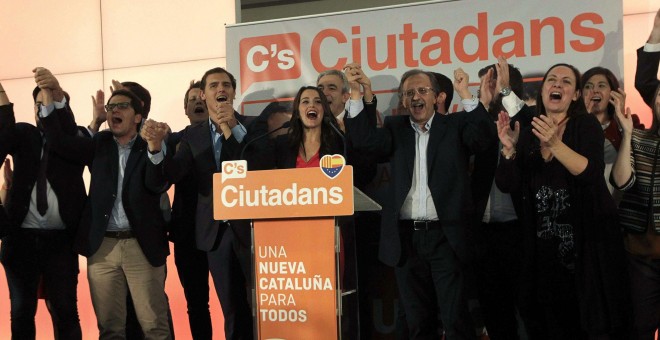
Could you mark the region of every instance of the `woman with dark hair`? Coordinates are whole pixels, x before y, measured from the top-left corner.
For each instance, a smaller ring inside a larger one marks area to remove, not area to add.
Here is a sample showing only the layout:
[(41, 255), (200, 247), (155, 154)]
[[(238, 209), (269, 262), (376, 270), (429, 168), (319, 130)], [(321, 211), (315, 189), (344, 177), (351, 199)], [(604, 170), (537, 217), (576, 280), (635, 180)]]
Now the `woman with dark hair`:
[[(619, 83), (616, 77), (609, 69), (598, 66), (590, 69), (583, 74), (582, 79), (582, 96), (588, 113), (593, 114), (599, 121), (604, 132), (605, 137), (604, 146), (604, 157), (605, 167), (604, 176), (610, 192), (614, 197), (616, 202), (620, 201), (621, 195), (620, 191), (614, 191), (614, 187), (608, 181), (622, 138), (622, 131), (615, 117), (615, 106), (611, 103), (612, 99), (611, 92), (619, 90)], [(644, 125), (640, 123), (638, 115), (632, 115), (633, 124), (634, 128), (644, 129)]]
[(624, 314), (626, 297), (625, 262), (614, 202), (607, 189), (603, 176), (603, 132), (594, 116), (587, 114), (584, 103), (580, 98), (580, 73), (575, 67), (565, 64), (558, 64), (551, 67), (544, 76), (537, 100), (538, 116), (534, 117), (531, 126), (520, 131), (519, 123), (512, 131), (508, 115), (500, 114), (497, 124), (499, 137), (502, 144), (502, 155), (496, 176), (496, 183), (503, 192), (517, 192), (522, 196), (523, 216), (519, 216), (524, 228), (523, 242), (524, 260), (520, 283), (520, 312), (532, 339), (620, 339), (626, 326)]
[(651, 129), (647, 130), (635, 129), (630, 109), (625, 110), (625, 96), (621, 96), (616, 102), (616, 116), (624, 132), (618, 156), (613, 168), (611, 180), (613, 185), (624, 192), (619, 208), (621, 224), (624, 230), (624, 242), (627, 253), (631, 281), (633, 326), (633, 334), (630, 339), (653, 339), (660, 322), (660, 301), (658, 297), (660, 270), (660, 203), (660, 193), (658, 181), (660, 169), (660, 86), (655, 91)]
[(293, 104), (293, 110), (288, 133), (273, 139), (265, 138), (256, 145), (246, 153), (250, 170), (254, 170), (314, 167), (318, 167), (320, 158), (329, 154), (343, 154), (343, 148), (342, 140), (330, 125), (338, 126), (336, 120), (324, 94), (315, 87), (309, 86), (300, 88), (295, 97)]

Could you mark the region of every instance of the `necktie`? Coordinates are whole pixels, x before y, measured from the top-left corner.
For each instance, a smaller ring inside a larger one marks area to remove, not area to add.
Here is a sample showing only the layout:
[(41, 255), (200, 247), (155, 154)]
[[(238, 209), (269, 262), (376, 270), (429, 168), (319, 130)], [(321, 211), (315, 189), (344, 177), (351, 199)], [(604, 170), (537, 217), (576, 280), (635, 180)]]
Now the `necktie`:
[(214, 142), (214, 157), (216, 162), (216, 166), (218, 170), (222, 168), (221, 167), (220, 161), (221, 157), (222, 141), (223, 137), (221, 134)]
[(47, 186), (46, 171), (48, 159), (48, 145), (45, 143), (43, 147), (43, 152), (39, 168), (36, 186), (37, 186), (37, 209), (40, 214), (44, 216), (48, 208), (47, 195)]

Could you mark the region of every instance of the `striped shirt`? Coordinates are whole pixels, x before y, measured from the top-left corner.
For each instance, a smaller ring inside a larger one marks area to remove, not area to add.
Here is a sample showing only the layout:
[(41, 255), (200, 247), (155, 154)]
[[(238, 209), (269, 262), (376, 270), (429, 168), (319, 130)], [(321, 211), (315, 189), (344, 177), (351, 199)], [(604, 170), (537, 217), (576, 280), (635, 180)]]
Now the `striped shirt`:
[(643, 130), (634, 129), (632, 135), (630, 160), (632, 169), (631, 178), (620, 188), (624, 193), (619, 209), (620, 220), (624, 230), (634, 233), (643, 233), (652, 220), (656, 233), (660, 233), (660, 176), (656, 176), (660, 170), (660, 136)]

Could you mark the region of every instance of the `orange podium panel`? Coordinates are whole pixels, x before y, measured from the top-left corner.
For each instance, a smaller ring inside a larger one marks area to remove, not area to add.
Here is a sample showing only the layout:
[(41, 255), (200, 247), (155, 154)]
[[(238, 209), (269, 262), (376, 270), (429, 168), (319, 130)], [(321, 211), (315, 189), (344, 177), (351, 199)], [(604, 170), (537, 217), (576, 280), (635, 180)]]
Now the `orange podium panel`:
[[(284, 218), (352, 215), (354, 211), (353, 190), (353, 166), (342, 164), (337, 171), (332, 163), (327, 167), (311, 168), (256, 171), (246, 171), (247, 165), (246, 161), (227, 161), (222, 164), (223, 172), (214, 174), (214, 191), (213, 195), (214, 215), (215, 220)], [(329, 160), (328, 156), (324, 156), (321, 162)], [(341, 158), (342, 163), (343, 157), (334, 155)]]
[(335, 216), (354, 215), (353, 167), (347, 165), (342, 155), (327, 155), (321, 158), (319, 167), (311, 168), (256, 171), (247, 171), (247, 162), (243, 160), (222, 162), (222, 173), (214, 173), (214, 217), (218, 220), (252, 219), (253, 310), (255, 333), (258, 339), (270, 340), (319, 339), (341, 339), (342, 283), (338, 269), (340, 229), (335, 220)]
[(265, 220), (255, 220), (253, 228), (255, 249), (254, 260), (256, 318), (258, 339), (305, 339), (334, 340), (338, 339), (335, 255), (335, 218), (321, 219)]

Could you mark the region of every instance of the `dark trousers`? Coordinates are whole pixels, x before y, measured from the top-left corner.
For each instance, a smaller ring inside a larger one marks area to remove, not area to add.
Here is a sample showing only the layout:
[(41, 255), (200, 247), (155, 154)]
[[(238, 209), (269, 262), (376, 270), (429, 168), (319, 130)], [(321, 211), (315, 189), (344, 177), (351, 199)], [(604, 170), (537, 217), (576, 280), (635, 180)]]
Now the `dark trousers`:
[(0, 250), (0, 259), (6, 274), (11, 303), (11, 323), (12, 339), (35, 339), (36, 333), (34, 317), (37, 309), (39, 283), (42, 279), (56, 334), (54, 337), (59, 340), (82, 338), (77, 306), (78, 260), (78, 255), (72, 250), (70, 237), (66, 231), (21, 229), (15, 233), (3, 238)]
[(209, 269), (207, 253), (197, 249), (195, 245), (186, 244), (179, 242), (174, 242), (174, 258), (181, 284), (183, 288), (187, 304), (188, 315), (192, 338), (198, 340), (212, 339), (212, 325), (209, 307)]
[(437, 329), (438, 325), (437, 316), (439, 310), (444, 327), (447, 340), (475, 338), (471, 328), (464, 295), (464, 280), (463, 267), (449, 243), (441, 228), (414, 231), (410, 228), (401, 227), (400, 232), (405, 259), (403, 264), (395, 268), (395, 272), (399, 289), (399, 295), (404, 308), (408, 327), (411, 340), (424, 339), (438, 339)]
[(628, 254), (629, 271), (630, 273), (633, 310), (633, 324), (634, 332), (630, 339), (638, 340), (655, 339), (655, 332), (660, 326), (660, 260), (645, 260), (633, 255)]
[(518, 220), (501, 223), (482, 223), (475, 232), (476, 239), (475, 250), (476, 256), (473, 267), (475, 271), (478, 296), (485, 325), (491, 340), (514, 340), (519, 339), (518, 330), (518, 324), (516, 318), (516, 289), (521, 260), (521, 239), (522, 233), (521, 226)]
[[(231, 227), (226, 229), (223, 235), (219, 235), (217, 247), (207, 253), (209, 267), (225, 320), (225, 337), (229, 340), (253, 340), (253, 320), (249, 302), (247, 285), (251, 280), (250, 252), (248, 247), (240, 243)], [(241, 225), (240, 227), (250, 227)]]

